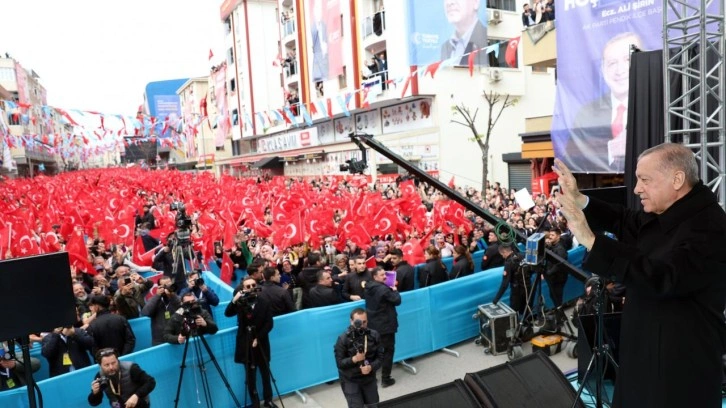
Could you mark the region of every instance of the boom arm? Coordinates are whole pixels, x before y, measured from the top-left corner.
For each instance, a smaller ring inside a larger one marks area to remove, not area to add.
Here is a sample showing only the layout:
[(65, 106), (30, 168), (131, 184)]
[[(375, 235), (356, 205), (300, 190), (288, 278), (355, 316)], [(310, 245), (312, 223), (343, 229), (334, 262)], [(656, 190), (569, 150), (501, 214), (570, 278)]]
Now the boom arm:
[[(364, 151), (364, 144), (392, 161), (420, 179), (425, 181), (451, 199), (460, 204), (493, 225), (497, 225), (505, 221), (495, 216), (451, 189), (445, 184), (415, 166), (376, 140), (369, 134), (358, 134), (351, 132), (349, 136), (353, 142)], [(584, 283), (590, 276), (564, 259), (560, 257), (548, 248), (545, 252), (548, 259), (562, 263), (571, 275)], [(526, 241), (526, 237), (516, 229), (511, 229), (517, 240), (522, 242)]]

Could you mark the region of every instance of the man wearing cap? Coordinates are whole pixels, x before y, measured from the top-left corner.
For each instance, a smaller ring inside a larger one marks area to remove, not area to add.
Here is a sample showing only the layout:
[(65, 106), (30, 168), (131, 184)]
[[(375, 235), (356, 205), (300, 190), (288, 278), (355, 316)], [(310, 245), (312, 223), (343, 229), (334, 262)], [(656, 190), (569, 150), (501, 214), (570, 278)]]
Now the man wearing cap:
[(94, 339), (94, 351), (100, 349), (109, 347), (119, 350), (119, 355), (124, 355), (133, 352), (135, 345), (136, 338), (127, 320), (122, 316), (113, 314), (109, 311), (110, 301), (108, 297), (104, 296), (92, 296), (89, 302), (89, 307), (94, 316), (88, 326), (87, 331)]

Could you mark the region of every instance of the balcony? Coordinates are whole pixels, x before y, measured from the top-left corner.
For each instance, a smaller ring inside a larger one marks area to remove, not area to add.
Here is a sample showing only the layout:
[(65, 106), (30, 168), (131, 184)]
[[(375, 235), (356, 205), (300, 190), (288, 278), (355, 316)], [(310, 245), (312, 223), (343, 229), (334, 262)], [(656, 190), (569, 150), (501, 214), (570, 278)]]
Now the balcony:
[(297, 60), (293, 60), (289, 61), (283, 61), (283, 72), (285, 84), (288, 88), (289, 87), (297, 88), (299, 84), (299, 69)]
[(293, 19), (288, 19), (282, 23), (282, 36), (283, 40), (282, 41), (284, 46), (290, 47), (294, 47), (294, 44), (297, 37), (297, 32), (296, 23)]
[(555, 68), (557, 61), (556, 32), (555, 21), (548, 22), (528, 27), (522, 34), (523, 53), (524, 65), (543, 68)]
[(386, 26), (385, 11), (380, 11), (371, 15), (364, 17), (361, 24), (362, 44), (364, 49), (375, 50), (385, 48), (386, 34)]

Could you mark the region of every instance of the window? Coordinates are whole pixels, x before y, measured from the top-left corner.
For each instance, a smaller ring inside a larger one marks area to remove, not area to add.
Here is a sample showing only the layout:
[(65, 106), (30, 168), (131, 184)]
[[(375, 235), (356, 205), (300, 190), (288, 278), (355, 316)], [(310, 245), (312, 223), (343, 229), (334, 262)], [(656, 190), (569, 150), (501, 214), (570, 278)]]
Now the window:
[(229, 88), (230, 92), (235, 92), (236, 90), (236, 82), (234, 78), (232, 78), (231, 80), (230, 78)]
[(232, 112), (232, 124), (235, 126), (237, 126), (239, 121), (238, 109), (233, 109)]
[(20, 115), (15, 115), (11, 113), (8, 113), (7, 116), (8, 121), (8, 125), (13, 126), (21, 125), (20, 124)]
[(490, 67), (507, 68), (519, 68), (519, 63), (518, 58), (515, 58), (514, 66), (510, 66), (506, 61), (506, 55), (509, 42), (508, 40), (491, 38), (488, 38), (488, 45), (499, 44), (499, 52), (497, 57), (493, 51), (488, 54), (489, 64)]
[(487, 8), (494, 9), (509, 11), (516, 11), (516, 4), (515, 0), (487, 0)]
[(233, 48), (229, 48), (227, 51), (227, 61), (229, 65), (234, 64), (234, 57)]
[(339, 89), (343, 89), (347, 88), (347, 83), (346, 68), (344, 65), (342, 68), (343, 73), (338, 76), (339, 88)]

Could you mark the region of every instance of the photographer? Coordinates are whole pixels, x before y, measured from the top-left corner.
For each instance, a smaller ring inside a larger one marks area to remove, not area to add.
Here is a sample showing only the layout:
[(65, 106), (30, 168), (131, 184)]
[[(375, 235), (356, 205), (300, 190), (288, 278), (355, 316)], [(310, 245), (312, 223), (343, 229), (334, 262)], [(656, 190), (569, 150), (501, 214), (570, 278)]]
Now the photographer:
[(152, 281), (145, 279), (135, 272), (128, 276), (123, 278), (119, 283), (119, 288), (115, 294), (114, 299), (119, 314), (129, 319), (138, 318), (145, 304), (145, 296), (153, 285)]
[(182, 305), (171, 317), (166, 324), (163, 337), (165, 342), (172, 344), (184, 344), (188, 338), (195, 335), (210, 334), (214, 334), (219, 330), (211, 315), (199, 305), (193, 293), (187, 292), (181, 297)]
[(521, 259), (519, 255), (514, 252), (512, 244), (507, 244), (501, 243), (498, 247), (499, 253), (504, 260), (504, 267), (502, 283), (492, 303), (496, 305), (504, 294), (508, 286), (511, 287), (510, 298), (510, 307), (521, 315), (525, 312), (527, 301), (527, 294), (532, 290), (531, 277), (528, 268), (524, 268), (520, 263)]
[(211, 315), (213, 315), (211, 307), (219, 305), (219, 299), (215, 292), (212, 289), (208, 288), (204, 281), (200, 276), (199, 272), (195, 271), (188, 274), (187, 281), (187, 288), (182, 288), (178, 295), (182, 297), (189, 292), (193, 293), (202, 308), (204, 308)]
[[(185, 281), (184, 264), (183, 259), (174, 260), (174, 255), (172, 251), (176, 243), (176, 232), (171, 232), (168, 236), (165, 244), (161, 250), (157, 252), (153, 260), (155, 268), (163, 271), (164, 276), (170, 277), (177, 288), (183, 288)], [(175, 260), (176, 262), (176, 269), (177, 273), (174, 276), (174, 270)]]
[(156, 295), (152, 296), (141, 311), (141, 315), (149, 317), (151, 322), (152, 345), (155, 346), (164, 343), (164, 331), (175, 310), (181, 307), (181, 302), (174, 289), (171, 278), (165, 276), (159, 279), (158, 287)]
[(245, 365), (246, 375), (246, 385), (254, 406), (259, 406), (260, 402), (256, 386), (257, 366), (260, 370), (263, 386), (264, 407), (277, 407), (272, 401), (272, 391), (269, 366), (271, 357), (270, 350), (269, 333), (273, 327), (273, 316), (272, 311), (264, 298), (259, 298), (257, 282), (248, 276), (234, 291), (233, 299), (228, 305), (225, 311), (227, 317), (237, 316), (238, 329), (236, 337), (235, 362)]
[(384, 352), (381, 346), (379, 333), (374, 330), (369, 330), (366, 311), (361, 308), (356, 308), (351, 311), (350, 318), (350, 326), (338, 338), (334, 347), (334, 352), (342, 390), (350, 408), (360, 408), (379, 402), (376, 378), (376, 372), (381, 366)]
[(100, 406), (104, 393), (108, 399), (111, 407), (140, 408), (150, 408), (149, 394), (155, 389), (156, 381), (135, 363), (125, 361), (120, 363), (115, 349), (107, 348), (98, 351), (96, 358), (100, 368), (91, 384), (91, 392), (88, 396), (88, 403), (92, 406)]

